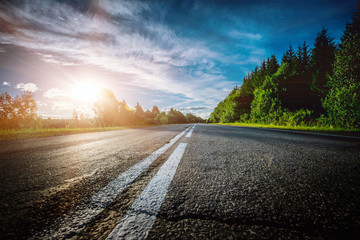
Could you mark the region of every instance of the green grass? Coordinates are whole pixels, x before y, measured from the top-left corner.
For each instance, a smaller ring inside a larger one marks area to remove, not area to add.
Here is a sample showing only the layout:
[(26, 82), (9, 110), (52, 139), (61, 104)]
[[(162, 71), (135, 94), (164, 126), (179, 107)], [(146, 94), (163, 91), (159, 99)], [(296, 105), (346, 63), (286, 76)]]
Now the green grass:
[(360, 136), (360, 129), (353, 129), (333, 128), (329, 127), (309, 126), (285, 126), (269, 124), (263, 124), (245, 123), (241, 123), (235, 122), (237, 123), (217, 123), (215, 124), (222, 125), (238, 126), (247, 127), (268, 128), (289, 130), (302, 131), (317, 132), (321, 133), (336, 134), (354, 136)]
[(93, 132), (108, 131), (121, 130), (134, 128), (138, 128), (147, 127), (151, 125), (143, 125), (141, 126), (136, 126), (114, 127), (106, 127), (102, 128), (98, 127), (90, 128), (47, 128), (25, 129), (16, 129), (0, 130), (0, 141), (9, 140), (27, 139), (32, 138), (36, 138), (54, 136), (70, 135), (71, 134), (86, 133)]

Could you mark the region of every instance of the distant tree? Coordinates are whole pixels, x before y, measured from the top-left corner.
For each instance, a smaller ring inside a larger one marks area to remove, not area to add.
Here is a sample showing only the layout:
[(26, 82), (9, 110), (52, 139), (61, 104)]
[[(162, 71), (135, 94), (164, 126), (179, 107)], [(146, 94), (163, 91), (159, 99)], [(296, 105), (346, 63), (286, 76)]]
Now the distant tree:
[(135, 124), (144, 124), (146, 121), (146, 117), (145, 113), (143, 109), (139, 103), (138, 101), (137, 104), (135, 107), (134, 115), (135, 119)]
[(133, 125), (138, 124), (138, 121), (136, 121), (136, 116), (135, 118), (134, 113), (132, 109), (131, 110), (124, 99), (123, 100), (123, 101), (119, 103), (119, 123), (122, 125)]
[(33, 121), (36, 117), (37, 116), (36, 112), (38, 108), (37, 109), (37, 105), (34, 94), (31, 92), (25, 92), (20, 96), (15, 97), (14, 102), (15, 114), (20, 121), (25, 122), (29, 121)]
[(120, 111), (119, 113), (120, 104), (111, 90), (107, 89), (102, 89), (98, 97), (96, 102), (94, 103), (94, 107), (93, 109), (97, 117), (100, 122), (100, 125), (105, 126), (112, 126), (119, 125), (120, 121)]
[(186, 117), (184, 115), (181, 111), (177, 110), (175, 110), (176, 122), (177, 123), (187, 123)]
[(346, 29), (341, 39), (340, 49), (336, 52), (334, 65), (333, 74), (329, 79), (328, 84), (329, 90), (323, 102), (323, 106), (327, 111), (329, 123), (336, 126), (351, 128), (353, 127), (360, 128), (360, 10), (359, 8), (351, 22), (346, 25)]
[(197, 117), (194, 115), (190, 113), (186, 113), (188, 114), (185, 114), (186, 119), (188, 123), (196, 123), (197, 121)]
[(160, 112), (159, 108), (155, 105), (152, 107), (151, 113), (152, 111), (153, 117), (157, 117), (155, 116), (160, 113)]
[(268, 58), (267, 62), (266, 66), (267, 64), (267, 74), (265, 75), (271, 75), (276, 73), (279, 67), (279, 65), (275, 55), (271, 55), (271, 56), (272, 57)]
[(326, 83), (328, 81), (328, 77), (332, 75), (333, 71), (332, 66), (334, 62), (335, 57), (335, 53), (336, 47), (334, 42), (334, 38), (330, 37), (327, 32), (327, 30), (324, 26), (320, 33), (318, 33), (314, 44), (314, 48), (312, 49), (311, 62), (312, 77), (313, 81), (312, 82), (311, 89), (318, 97), (318, 101), (320, 105), (320, 99), (323, 98), (328, 90)]
[(142, 116), (144, 116), (144, 111), (140, 104), (139, 103), (138, 101), (137, 104), (135, 107), (135, 114)]
[(72, 115), (72, 119), (74, 120), (78, 120), (79, 119), (78, 114), (75, 108), (74, 109)]
[(282, 58), (282, 63), (286, 63), (287, 64), (287, 68), (286, 71), (288, 76), (294, 75), (293, 74), (293, 73), (295, 65), (296, 55), (291, 44), (290, 44), (289, 48), (285, 53)]
[(168, 121), (168, 123), (172, 124), (179, 123), (185, 123), (187, 122), (185, 117), (183, 113), (175, 109), (171, 108), (167, 115)]
[(13, 101), (12, 97), (6, 91), (0, 95), (0, 118), (5, 128), (6, 125), (8, 120), (13, 118), (14, 116), (13, 117), (14, 112)]
[(169, 123), (168, 117), (167, 117), (166, 113), (162, 112), (160, 113), (156, 116), (154, 120), (160, 124), (165, 124)]
[(190, 113), (187, 113), (185, 116), (188, 123), (203, 123), (206, 121), (200, 117), (194, 115)]
[(0, 95), (0, 128), (16, 128), (31, 127), (34, 123), (37, 117), (36, 110), (37, 112), (37, 105), (34, 94), (31, 92), (24, 92), (21, 96), (17, 96), (13, 98), (6, 92)]
[(78, 127), (79, 121), (79, 117), (77, 112), (75, 108), (74, 109), (72, 115), (72, 121), (71, 125), (74, 127)]
[(154, 119), (153, 115), (150, 109), (147, 109), (145, 112), (145, 114), (146, 118), (150, 119)]
[(304, 74), (308, 69), (309, 64), (310, 60), (310, 53), (308, 45), (307, 46), (305, 41), (301, 46), (299, 43), (298, 49), (295, 56), (295, 74), (298, 75)]

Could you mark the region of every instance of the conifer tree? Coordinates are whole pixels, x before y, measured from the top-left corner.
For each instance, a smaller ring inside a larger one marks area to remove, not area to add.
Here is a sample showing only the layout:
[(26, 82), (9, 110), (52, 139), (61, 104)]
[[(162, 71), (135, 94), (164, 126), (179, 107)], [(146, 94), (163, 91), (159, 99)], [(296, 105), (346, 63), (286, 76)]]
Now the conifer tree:
[(290, 44), (289, 48), (285, 53), (282, 58), (282, 63), (288, 64), (287, 65), (287, 72), (289, 76), (293, 74), (296, 57), (296, 55), (291, 44)]
[(336, 47), (334, 42), (334, 38), (330, 37), (327, 32), (327, 30), (324, 26), (320, 33), (318, 33), (314, 43), (314, 47), (312, 50), (311, 60), (312, 80), (313, 78), (311, 89), (320, 98), (324, 97), (327, 91), (326, 83), (328, 80), (328, 76), (332, 75), (333, 69), (332, 71), (332, 67), (334, 60)]
[(323, 102), (323, 106), (327, 110), (329, 121), (332, 125), (351, 128), (352, 127), (360, 127), (360, 10), (359, 8), (351, 22), (347, 24), (346, 29), (342, 37), (339, 51), (336, 53), (333, 71), (333, 75), (329, 79), (328, 84), (329, 90)]

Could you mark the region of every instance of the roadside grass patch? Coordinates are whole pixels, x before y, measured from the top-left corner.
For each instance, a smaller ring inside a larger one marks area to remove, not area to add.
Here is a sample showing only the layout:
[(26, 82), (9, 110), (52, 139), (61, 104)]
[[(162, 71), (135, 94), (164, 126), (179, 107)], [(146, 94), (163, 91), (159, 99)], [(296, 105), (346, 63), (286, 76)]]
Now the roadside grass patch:
[(332, 134), (344, 135), (351, 136), (360, 136), (360, 129), (348, 129), (331, 127), (309, 126), (286, 126), (270, 124), (264, 124), (246, 123), (242, 123), (236, 122), (234, 123), (215, 123), (213, 124), (222, 125), (237, 126), (248, 127), (265, 128), (282, 129), (286, 130), (305, 131)]
[(135, 126), (113, 127), (106, 127), (84, 128), (46, 128), (24, 129), (0, 129), (0, 141), (24, 139), (35, 138), (66, 135), (82, 133), (99, 132), (104, 131), (125, 130), (123, 129), (140, 128), (152, 126), (155, 125), (144, 125), (140, 126)]

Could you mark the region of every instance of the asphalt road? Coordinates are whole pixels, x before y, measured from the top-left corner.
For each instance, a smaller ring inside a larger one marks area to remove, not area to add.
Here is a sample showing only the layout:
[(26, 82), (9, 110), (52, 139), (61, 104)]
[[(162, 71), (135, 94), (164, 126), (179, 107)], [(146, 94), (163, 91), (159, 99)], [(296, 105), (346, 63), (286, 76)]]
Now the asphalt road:
[(18, 141), (0, 142), (0, 239), (60, 239), (64, 238), (81, 239), (103, 239), (140, 238), (145, 236), (149, 239), (342, 239), (360, 239), (360, 139), (325, 136), (259, 129), (211, 125), (172, 125), (110, 132), (92, 133)]

